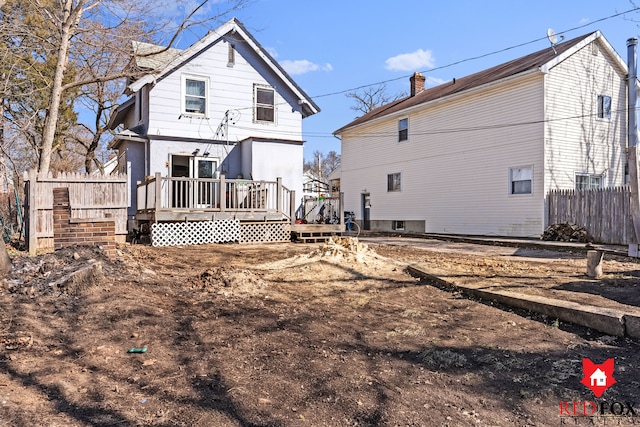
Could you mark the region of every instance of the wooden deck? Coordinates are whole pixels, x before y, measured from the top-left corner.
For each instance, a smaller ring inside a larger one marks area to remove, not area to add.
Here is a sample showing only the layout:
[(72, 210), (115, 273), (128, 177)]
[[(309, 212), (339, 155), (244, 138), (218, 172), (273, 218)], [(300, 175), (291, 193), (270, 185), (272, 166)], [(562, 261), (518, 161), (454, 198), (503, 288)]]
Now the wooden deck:
[[(221, 175), (219, 179), (203, 179), (162, 177), (158, 174), (137, 185), (137, 205), (136, 220), (151, 223), (166, 223), (229, 220), (238, 220), (242, 223), (269, 223), (286, 224), (290, 227), (293, 240), (309, 243), (326, 241), (332, 236), (341, 234), (344, 229), (344, 219), (340, 218), (339, 223), (333, 224), (296, 224), (296, 212), (297, 206), (295, 192), (283, 186), (280, 178), (274, 181), (230, 180)], [(316, 218), (320, 212), (329, 218), (341, 217), (343, 195), (337, 197), (320, 197), (308, 206), (305, 202), (301, 208), (304, 217)]]
[(137, 206), (136, 219), (140, 221), (161, 222), (219, 220), (236, 219), (243, 221), (262, 221), (295, 222), (295, 192), (284, 187), (280, 178), (274, 181), (228, 180), (223, 176), (218, 179), (204, 179), (161, 177), (159, 173), (143, 183), (137, 183)]

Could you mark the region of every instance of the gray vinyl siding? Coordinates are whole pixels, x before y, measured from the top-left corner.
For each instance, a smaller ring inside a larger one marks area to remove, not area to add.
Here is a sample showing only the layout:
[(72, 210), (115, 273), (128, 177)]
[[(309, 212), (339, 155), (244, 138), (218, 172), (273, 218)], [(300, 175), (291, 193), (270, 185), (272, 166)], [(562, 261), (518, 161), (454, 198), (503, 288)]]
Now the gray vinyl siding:
[[(172, 136), (184, 138), (213, 139), (227, 109), (233, 111), (236, 119), (229, 127), (229, 140), (234, 143), (252, 136), (264, 135), (272, 139), (302, 140), (302, 116), (298, 104), (291, 101), (291, 94), (278, 92), (286, 86), (279, 82), (248, 50), (242, 53), (236, 51), (234, 67), (227, 67), (228, 44), (221, 40), (199, 54), (181, 67), (157, 82), (149, 92), (149, 135), (160, 136)], [(182, 114), (182, 75), (208, 78), (209, 88), (207, 103), (207, 117)], [(276, 123), (253, 123), (253, 93), (254, 83), (275, 87)]]

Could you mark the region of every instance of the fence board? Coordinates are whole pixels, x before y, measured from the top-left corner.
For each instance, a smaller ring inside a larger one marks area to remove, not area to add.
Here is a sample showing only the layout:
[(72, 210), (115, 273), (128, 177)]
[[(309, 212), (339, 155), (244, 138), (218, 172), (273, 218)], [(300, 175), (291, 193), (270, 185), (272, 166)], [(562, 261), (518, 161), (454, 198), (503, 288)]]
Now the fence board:
[(548, 193), (547, 200), (548, 224), (573, 223), (584, 227), (597, 243), (626, 245), (633, 242), (634, 236), (631, 214), (631, 195), (629, 186), (592, 190), (553, 190)]
[(124, 240), (127, 233), (127, 207), (128, 203), (127, 188), (127, 177), (122, 175), (109, 175), (105, 176), (74, 173), (61, 173), (55, 178), (50, 174), (45, 177), (25, 172), (24, 176), (25, 186), (25, 193), (31, 196), (26, 200), (25, 213), (29, 219), (28, 234), (29, 250), (34, 253), (36, 249), (47, 248), (53, 248), (53, 188), (67, 187), (69, 191), (69, 199), (71, 207), (71, 217), (78, 219), (111, 217), (115, 222), (116, 230), (116, 240)]

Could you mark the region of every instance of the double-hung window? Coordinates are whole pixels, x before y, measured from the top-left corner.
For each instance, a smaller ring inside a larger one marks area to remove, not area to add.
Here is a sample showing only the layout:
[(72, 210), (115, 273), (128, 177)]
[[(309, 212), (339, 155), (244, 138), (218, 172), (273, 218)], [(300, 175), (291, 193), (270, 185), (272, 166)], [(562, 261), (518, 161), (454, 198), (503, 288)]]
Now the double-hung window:
[(610, 120), (611, 118), (611, 97), (606, 95), (598, 95), (597, 100), (597, 116), (599, 119)]
[(188, 76), (183, 76), (183, 114), (190, 115), (198, 115), (207, 116), (208, 79), (204, 77)]
[(390, 192), (396, 192), (401, 191), (401, 173), (391, 173), (393, 174), (388, 174), (387, 179), (387, 191)]
[(398, 140), (399, 142), (408, 140), (408, 118), (403, 118), (405, 119), (400, 119), (398, 122)]
[(259, 85), (254, 85), (254, 120), (258, 122), (275, 122), (275, 91), (272, 87)]
[(590, 174), (576, 174), (575, 181), (575, 186), (576, 190), (589, 190), (598, 189), (602, 188), (602, 175)]
[(533, 169), (530, 165), (525, 167), (518, 167), (509, 169), (509, 194), (515, 195), (524, 194), (532, 194), (532, 187)]

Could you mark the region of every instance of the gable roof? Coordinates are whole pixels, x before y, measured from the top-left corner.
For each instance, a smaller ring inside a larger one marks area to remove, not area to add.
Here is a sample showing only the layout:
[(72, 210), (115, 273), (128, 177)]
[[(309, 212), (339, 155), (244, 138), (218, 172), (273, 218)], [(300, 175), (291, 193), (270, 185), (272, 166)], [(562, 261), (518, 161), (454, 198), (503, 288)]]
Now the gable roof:
[(320, 109), (315, 103), (295, 82), (277, 62), (258, 42), (247, 30), (242, 23), (235, 18), (233, 18), (216, 29), (211, 31), (204, 37), (186, 49), (181, 51), (173, 51), (169, 53), (176, 55), (157, 72), (148, 74), (137, 80), (128, 86), (127, 91), (130, 93), (135, 93), (147, 84), (150, 84), (162, 78), (172, 72), (226, 35), (232, 33), (235, 38), (241, 37), (256, 53), (265, 63), (285, 84), (295, 95), (298, 99), (303, 111), (303, 117), (307, 117), (320, 111)]
[(167, 48), (149, 43), (137, 41), (132, 41), (132, 46), (135, 60), (135, 64), (138, 69), (145, 70), (154, 70), (163, 68), (181, 52), (181, 49), (171, 48)]
[(519, 58), (467, 76), (425, 90), (413, 96), (408, 96), (379, 107), (358, 118), (334, 132), (334, 134), (339, 134), (348, 129), (410, 108), (476, 88), (527, 72), (538, 70), (545, 73), (550, 69), (592, 42), (599, 39), (604, 47), (611, 55), (616, 63), (626, 75), (627, 67), (624, 61), (616, 52), (600, 32), (596, 31)]

